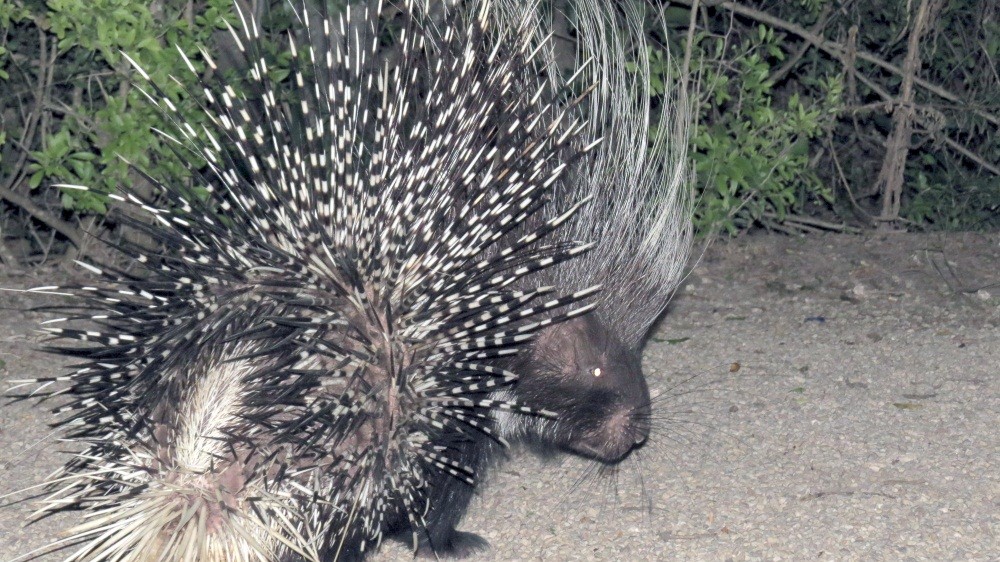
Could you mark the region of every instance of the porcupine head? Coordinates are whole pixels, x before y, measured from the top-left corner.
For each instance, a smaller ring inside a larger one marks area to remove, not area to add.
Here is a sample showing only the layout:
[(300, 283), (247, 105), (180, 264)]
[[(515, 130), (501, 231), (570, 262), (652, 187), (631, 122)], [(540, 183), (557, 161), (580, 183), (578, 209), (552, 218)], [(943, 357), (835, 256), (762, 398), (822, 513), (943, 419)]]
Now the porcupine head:
[(620, 462), (634, 449), (644, 443), (649, 434), (650, 399), (648, 387), (641, 369), (639, 352), (628, 347), (601, 319), (598, 313), (592, 312), (546, 329), (537, 336), (528, 349), (515, 359), (511, 369), (519, 374), (516, 392), (519, 400), (554, 413), (554, 417), (505, 416), (500, 422), (502, 433), (513, 436), (518, 435), (528, 442), (538, 444), (543, 451), (552, 448), (609, 464)]

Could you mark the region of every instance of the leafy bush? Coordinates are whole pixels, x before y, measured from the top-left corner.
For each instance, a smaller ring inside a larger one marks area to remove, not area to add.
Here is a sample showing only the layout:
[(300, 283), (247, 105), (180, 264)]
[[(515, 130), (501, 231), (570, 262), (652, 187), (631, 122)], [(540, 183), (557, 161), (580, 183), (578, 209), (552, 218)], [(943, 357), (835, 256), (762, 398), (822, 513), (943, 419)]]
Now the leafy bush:
[[(810, 141), (830, 127), (840, 103), (841, 84), (838, 76), (828, 76), (818, 79), (825, 97), (804, 100), (796, 92), (783, 101), (775, 99), (770, 75), (775, 65), (786, 58), (771, 29), (760, 25), (756, 38), (746, 40), (736, 51), (739, 57), (727, 61), (734, 72), (701, 58), (702, 93), (699, 104), (700, 120), (692, 142), (696, 169), (702, 185), (701, 202), (697, 210), (696, 221), (701, 228), (721, 227), (733, 234), (768, 216), (779, 222), (789, 213), (801, 213), (806, 204), (817, 201), (831, 202), (831, 192), (811, 167)], [(725, 48), (723, 39), (699, 34), (694, 45), (701, 50), (720, 52)]]
[[(64, 215), (52, 207), (52, 184), (63, 183), (86, 185), (94, 191), (65, 190), (58, 200), (64, 208), (81, 214), (107, 212), (106, 193), (124, 185), (142, 191), (145, 186), (141, 176), (131, 171), (133, 165), (157, 177), (176, 177), (182, 168), (171, 154), (173, 148), (153, 130), (163, 117), (131, 83), (132, 67), (122, 53), (128, 53), (163, 89), (153, 95), (167, 97), (177, 106), (179, 115), (197, 127), (205, 118), (190, 92), (200, 91), (178, 52), (182, 51), (196, 61), (199, 50), (212, 43), (216, 32), (234, 20), (231, 0), (207, 0), (195, 15), (189, 2), (169, 1), (153, 4), (128, 0), (53, 0), (16, 3), (0, 1), (0, 27), (4, 28), (0, 61), (0, 84), (4, 89), (2, 114), (4, 138), (0, 139), (0, 184), (15, 194), (37, 189), (32, 195), (42, 210), (48, 209), (52, 218)], [(38, 209), (35, 218), (47, 220)]]

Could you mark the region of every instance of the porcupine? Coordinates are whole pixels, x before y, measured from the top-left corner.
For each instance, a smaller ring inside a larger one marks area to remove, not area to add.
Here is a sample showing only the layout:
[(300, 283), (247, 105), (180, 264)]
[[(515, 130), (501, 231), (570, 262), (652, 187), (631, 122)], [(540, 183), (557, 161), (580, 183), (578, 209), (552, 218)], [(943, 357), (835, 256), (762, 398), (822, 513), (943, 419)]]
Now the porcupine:
[[(692, 115), (685, 84), (666, 84), (654, 131), (652, 124), (650, 69), (641, 16), (629, 2), (615, 8), (589, 0), (572, 2), (573, 12), (564, 16), (574, 27), (566, 36), (575, 39), (576, 65), (561, 69), (558, 54), (546, 37), (553, 32), (552, 13), (533, 12), (536, 44), (540, 47), (551, 88), (558, 89), (569, 74), (582, 74), (581, 83), (597, 86), (580, 110), (588, 126), (581, 139), (603, 138), (603, 142), (572, 165), (558, 182), (545, 210), (556, 213), (583, 197), (591, 200), (554, 236), (562, 240), (593, 240), (596, 246), (583, 255), (536, 273), (531, 280), (580, 289), (601, 284), (595, 311), (543, 329), (517, 356), (501, 364), (520, 375), (517, 384), (493, 392), (495, 399), (510, 399), (555, 413), (552, 417), (525, 417), (496, 412), (499, 436), (506, 442), (523, 441), (546, 454), (558, 449), (608, 465), (616, 465), (647, 440), (650, 429), (650, 395), (641, 366), (641, 351), (647, 332), (664, 310), (680, 280), (690, 252), (692, 236), (693, 179), (687, 167), (687, 138)], [(473, 488), (458, 481), (440, 479), (433, 491), (425, 548), (462, 557), (489, 546), (480, 536), (455, 530), (470, 502)], [(493, 440), (478, 440), (462, 449), (465, 462), (481, 472), (504, 450)], [(502, 2), (501, 14), (511, 23), (523, 16), (516, 2)]]
[[(593, 288), (567, 292), (531, 283), (530, 276), (585, 252), (587, 244), (548, 239), (579, 207), (537, 219), (553, 183), (591, 143), (574, 142), (583, 127), (540, 81), (530, 18), (508, 28), (492, 29), (488, 3), (469, 19), (454, 15), (438, 34), (422, 5), (406, 4), (398, 62), (376, 61), (382, 22), (366, 9), (360, 26), (348, 12), (337, 27), (327, 19), (314, 28), (306, 11), (299, 13), (305, 32), (322, 34), (330, 48), (319, 55), (290, 38), (294, 104), (279, 104), (259, 47), (257, 23), (241, 13), (243, 33), (229, 30), (250, 64), (252, 85), (263, 91), (259, 105), (220, 82), (203, 81), (209, 125), (199, 131), (183, 120), (166, 94), (150, 83), (146, 95), (170, 123), (162, 138), (177, 151), (206, 199), (174, 182), (144, 175), (167, 201), (157, 206), (124, 189), (110, 198), (149, 215), (150, 223), (123, 214), (119, 220), (149, 236), (152, 244), (124, 241), (115, 247), (136, 269), (81, 263), (102, 281), (82, 286), (37, 288), (74, 297), (46, 328), (57, 339), (73, 341), (53, 348), (82, 362), (70, 375), (36, 379), (69, 401), (58, 409), (67, 438), (87, 446), (51, 479), (41, 514), (79, 508), (87, 518), (56, 545), (77, 548), (68, 560), (322, 560), (359, 558), (378, 545), (391, 522), (404, 521), (415, 538), (423, 532), (431, 483), (442, 475), (472, 484), (476, 475), (455, 447), (493, 435), (491, 411), (552, 415), (489, 393), (518, 379), (502, 362), (540, 330), (586, 312)], [(198, 64), (181, 53), (190, 70), (215, 64), (206, 52)]]

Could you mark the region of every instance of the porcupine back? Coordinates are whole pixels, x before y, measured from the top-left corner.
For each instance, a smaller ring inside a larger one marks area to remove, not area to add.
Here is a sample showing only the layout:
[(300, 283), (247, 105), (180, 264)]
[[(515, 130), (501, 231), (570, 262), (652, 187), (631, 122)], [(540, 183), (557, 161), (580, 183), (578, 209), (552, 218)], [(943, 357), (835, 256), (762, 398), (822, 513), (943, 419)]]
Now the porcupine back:
[(155, 83), (142, 86), (170, 123), (165, 136), (208, 197), (203, 200), (172, 182), (146, 176), (168, 203), (157, 207), (124, 190), (111, 198), (148, 214), (152, 222), (121, 218), (153, 239), (154, 248), (126, 242), (117, 248), (139, 271), (83, 264), (102, 279), (91, 286), (38, 288), (73, 296), (47, 330), (58, 339), (84, 342), (54, 348), (83, 362), (69, 375), (32, 381), (63, 386), (52, 393), (70, 397), (61, 412), (68, 437), (87, 446), (53, 478), (41, 513), (80, 508), (88, 518), (58, 545), (74, 544), (71, 560), (327, 560), (362, 556), (381, 542), (386, 520), (404, 520), (415, 537), (422, 531), (428, 481), (440, 474), (472, 484), (475, 470), (455, 454), (454, 444), (491, 434), (491, 411), (549, 415), (488, 394), (518, 378), (496, 364), (536, 332), (588, 308), (566, 309), (593, 289), (564, 293), (521, 280), (585, 251), (583, 244), (545, 239), (572, 214), (572, 209), (509, 235), (538, 213), (545, 195), (580, 149), (572, 143), (580, 128), (540, 87), (529, 23), (494, 31), (488, 3), (471, 19), (452, 16), (438, 34), (422, 5), (406, 4), (399, 57), (392, 65), (378, 58), (379, 12), (314, 23), (303, 10), (303, 30), (322, 34), (330, 52), (313, 52), (312, 41), (292, 42), (292, 104), (279, 104), (259, 47), (257, 24), (241, 13), (243, 32), (229, 31), (250, 64), (252, 83), (263, 94), (258, 105), (221, 82), (203, 82), (211, 126), (200, 131), (187, 124)]

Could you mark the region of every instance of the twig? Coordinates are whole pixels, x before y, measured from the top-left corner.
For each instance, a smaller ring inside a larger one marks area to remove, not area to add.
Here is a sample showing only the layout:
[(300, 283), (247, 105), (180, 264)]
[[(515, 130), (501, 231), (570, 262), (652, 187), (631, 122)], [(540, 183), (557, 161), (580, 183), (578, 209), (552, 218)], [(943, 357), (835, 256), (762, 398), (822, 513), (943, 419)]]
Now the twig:
[[(785, 64), (772, 74), (768, 79), (770, 83), (775, 84), (782, 80), (798, 63), (808, 51), (811, 46), (810, 42), (806, 41), (801, 44), (796, 53), (785, 62)], [(810, 33), (819, 36), (829, 21), (832, 10), (832, 4), (827, 4), (818, 18), (816, 23), (809, 29)]]
[[(833, 223), (807, 216), (795, 215), (785, 215), (784, 222), (802, 225), (807, 225), (829, 231), (851, 233), (860, 233), (861, 229), (841, 223)], [(769, 215), (774, 216), (773, 213), (767, 212), (765, 216)]]
[(691, 5), (689, 25), (687, 32), (685, 51), (681, 72), (681, 76), (686, 80), (689, 74), (690, 65), (694, 41), (694, 34), (696, 18), (700, 0), (694, 0)]
[(996, 175), (1000, 176), (1000, 167), (988, 162), (980, 156), (972, 152), (964, 146), (960, 144), (943, 134), (936, 134), (935, 137), (939, 139), (948, 146), (965, 157), (973, 161), (980, 166)]
[[(857, 103), (859, 98), (857, 93), (856, 78), (857, 71), (856, 66), (857, 43), (858, 27), (855, 23), (849, 27), (848, 32), (846, 52), (841, 60), (846, 78), (847, 99), (852, 103)], [(855, 118), (854, 123), (857, 129), (857, 122)]]
[(5, 200), (23, 209), (33, 217), (66, 237), (72, 244), (78, 248), (82, 248), (83, 237), (79, 231), (72, 225), (53, 216), (37, 205), (28, 197), (17, 193), (5, 187), (0, 186), (0, 198)]
[(787, 219), (779, 223), (777, 217), (774, 213), (768, 212), (762, 214), (758, 220), (767, 228), (791, 235), (816, 234), (821, 233), (822, 230), (808, 226), (791, 223), (787, 223)]
[(4, 188), (9, 190), (14, 188), (21, 180), (24, 175), (24, 167), (31, 152), (26, 148), (32, 145), (31, 141), (33, 137), (44, 112), (44, 102), (47, 97), (54, 71), (54, 63), (59, 51), (53, 47), (49, 56), (46, 34), (43, 29), (39, 26), (39, 60), (48, 62), (39, 67), (36, 86), (33, 91), (34, 105), (32, 111), (26, 116), (21, 139), (23, 148), (16, 164), (11, 169), (11, 173)]
[(849, 200), (854, 208), (868, 219), (871, 219), (870, 215), (860, 207), (855, 198), (853, 192), (840, 163), (833, 141), (832, 134), (828, 130), (826, 138), (831, 154), (831, 158), (834, 163), (838, 176), (843, 184)]

